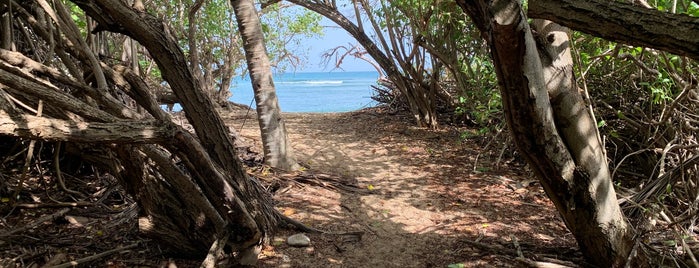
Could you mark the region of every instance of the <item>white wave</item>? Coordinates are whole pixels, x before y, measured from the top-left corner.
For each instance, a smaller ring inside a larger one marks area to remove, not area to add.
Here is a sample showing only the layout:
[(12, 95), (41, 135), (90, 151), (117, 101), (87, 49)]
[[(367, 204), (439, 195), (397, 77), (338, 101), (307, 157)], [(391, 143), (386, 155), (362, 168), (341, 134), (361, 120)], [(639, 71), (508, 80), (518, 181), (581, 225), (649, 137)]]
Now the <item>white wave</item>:
[(281, 84), (310, 84), (314, 85), (331, 84), (342, 84), (345, 82), (341, 80), (306, 80), (304, 81), (281, 81), (276, 83)]
[(314, 80), (312, 81), (306, 81), (306, 83), (311, 84), (341, 84), (344, 82), (341, 80)]

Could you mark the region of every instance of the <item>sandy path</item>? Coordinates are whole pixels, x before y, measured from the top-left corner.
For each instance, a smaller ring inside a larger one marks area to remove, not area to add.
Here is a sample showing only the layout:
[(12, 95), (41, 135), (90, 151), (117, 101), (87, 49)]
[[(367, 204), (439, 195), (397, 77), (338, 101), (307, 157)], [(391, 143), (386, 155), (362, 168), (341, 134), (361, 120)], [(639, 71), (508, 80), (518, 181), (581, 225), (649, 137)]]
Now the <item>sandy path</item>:
[[(262, 267), (446, 267), (450, 264), (462, 264), (466, 267), (496, 267), (519, 266), (512, 255), (473, 247), (463, 241), (478, 241), (498, 247), (511, 244), (513, 236), (525, 247), (532, 247), (533, 253), (562, 252), (575, 245), (537, 184), (528, 185), (530, 178), (523, 176), (522, 167), (507, 167), (497, 172), (488, 172), (487, 157), (481, 156), (483, 167), (473, 168), (475, 157), (481, 149), (458, 137), (461, 130), (453, 128), (435, 131), (413, 127), (408, 119), (368, 111), (351, 113), (325, 114), (286, 114), (287, 129), (298, 159), (313, 170), (336, 175), (355, 181), (361, 188), (372, 189), (371, 194), (362, 195), (318, 186), (297, 185), (275, 196), (279, 208), (291, 217), (316, 227), (331, 230), (360, 230), (366, 233), (360, 241), (329, 235), (310, 235), (313, 246), (306, 248), (292, 248), (282, 242), (292, 231), (281, 231), (272, 246), (264, 249), (261, 258)], [(237, 112), (226, 116), (234, 128), (260, 148), (259, 130), (252, 114), (248, 114), (244, 128), (240, 130), (245, 114)]]

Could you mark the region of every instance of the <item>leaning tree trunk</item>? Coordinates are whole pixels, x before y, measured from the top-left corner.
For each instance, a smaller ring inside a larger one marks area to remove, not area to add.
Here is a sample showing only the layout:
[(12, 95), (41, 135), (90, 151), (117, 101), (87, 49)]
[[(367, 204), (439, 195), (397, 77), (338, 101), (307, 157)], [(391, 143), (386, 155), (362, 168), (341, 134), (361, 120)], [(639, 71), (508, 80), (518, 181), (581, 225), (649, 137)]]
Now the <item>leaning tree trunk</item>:
[[(163, 247), (180, 256), (204, 256), (211, 244), (218, 245), (225, 241), (231, 250), (241, 252), (240, 256), (248, 256), (275, 225), (276, 213), (269, 197), (257, 182), (247, 177), (238, 158), (230, 136), (208, 95), (199, 88), (199, 81), (193, 77), (178, 43), (161, 20), (125, 5), (121, 0), (75, 1), (74, 2), (99, 24), (93, 31), (108, 30), (129, 35), (146, 47), (159, 66), (165, 79), (182, 105), (188, 120), (193, 125), (196, 136), (177, 125), (159, 107), (151, 87), (130, 68), (122, 65), (109, 66), (99, 61), (83, 39), (68, 10), (59, 0), (48, 6), (47, 1), (8, 1), (18, 18), (13, 30), (23, 32), (19, 53), (0, 49), (0, 136), (27, 139), (63, 142), (66, 151), (103, 168), (119, 180), (140, 205), (139, 226), (141, 231), (159, 241)], [(30, 114), (17, 106), (36, 107), (40, 101), (46, 104), (41, 117)], [(44, 65), (43, 55), (51, 55), (53, 66)], [(131, 98), (125, 102), (116, 98), (126, 95)], [(137, 112), (140, 107), (149, 113)]]
[[(587, 261), (601, 267), (623, 267), (633, 247), (634, 232), (627, 224), (618, 204), (601, 142), (598, 138), (596, 126), (577, 88), (573, 77), (568, 35), (564, 28), (548, 22), (536, 21), (538, 35), (535, 39), (518, 1), (462, 1), (456, 1), (473, 20), (490, 46), (500, 85), (505, 114), (516, 144), (529, 164), (538, 176), (543, 187), (561, 215), (566, 225), (575, 237)], [(642, 255), (634, 258), (635, 267), (644, 263)]]
[[(169, 174), (183, 180), (187, 178), (195, 183), (201, 191), (205, 201), (216, 209), (216, 213), (206, 214), (206, 221), (211, 221), (216, 231), (215, 236), (204, 234), (193, 239), (199, 239), (200, 244), (206, 244), (227, 236), (230, 245), (236, 250), (244, 249), (256, 246), (274, 225), (274, 208), (259, 184), (247, 177), (238, 157), (229, 132), (218, 113), (210, 96), (199, 87), (200, 82), (193, 75), (177, 42), (163, 22), (151, 15), (124, 5), (120, 0), (73, 0), (77, 5), (100, 24), (97, 28), (125, 34), (136, 40), (149, 51), (182, 106), (189, 123), (191, 123), (198, 139), (181, 130), (175, 129), (173, 140), (161, 145), (180, 159), (187, 169), (187, 176), (183, 177), (177, 170), (156, 170), (163, 176), (162, 180), (170, 180)], [(192, 232), (185, 227), (204, 224), (200, 219), (181, 225), (166, 224), (172, 217), (165, 215), (170, 211), (162, 211), (161, 207), (155, 206), (151, 213), (162, 217), (151, 216), (151, 227), (182, 234)], [(154, 110), (151, 98), (147, 92), (142, 92), (137, 100), (159, 119), (159, 112)], [(141, 154), (146, 156), (156, 163), (164, 155), (153, 148), (146, 147), (139, 150)], [(149, 199), (157, 204), (159, 196), (146, 195), (147, 191), (142, 191), (138, 198)], [(189, 218), (197, 215), (197, 211), (180, 211)], [(205, 253), (207, 248), (197, 247), (193, 253)], [(175, 197), (185, 198), (182, 192), (174, 192)], [(163, 237), (163, 242), (171, 244), (176, 241), (167, 241), (167, 237)], [(123, 155), (131, 153), (127, 150), (117, 151)], [(187, 250), (186, 247), (174, 245), (181, 250)]]
[(293, 154), (293, 149), (288, 141), (286, 129), (281, 113), (272, 76), (271, 68), (264, 41), (264, 37), (260, 20), (253, 0), (231, 0), (237, 23), (243, 42), (249, 74), (256, 102), (257, 115), (264, 151), (265, 163), (273, 167), (285, 170), (294, 170), (300, 168)]
[[(179, 146), (190, 155), (203, 153), (203, 149), (192, 142), (186, 144), (174, 141), (179, 137), (190, 141), (195, 140), (180, 127), (174, 125), (161, 110), (145, 88), (137, 85), (145, 82), (129, 83), (115, 71), (107, 71), (109, 80), (115, 82), (117, 88), (127, 89), (154, 116), (146, 117), (128, 112), (119, 113), (115, 110), (127, 111), (131, 110), (114, 99), (109, 98), (55, 69), (30, 59), (19, 53), (0, 49), (0, 96), (0, 134), (28, 139), (65, 141), (67, 152), (109, 170), (139, 202), (143, 210), (140, 227), (144, 233), (165, 242), (164, 247), (186, 256), (202, 256), (206, 248), (218, 233), (224, 232), (225, 221), (189, 177), (173, 162), (173, 158), (188, 159), (187, 154), (173, 155), (157, 147), (137, 144), (158, 144), (171, 147)], [(27, 114), (8, 101), (9, 95), (35, 106), (40, 99), (46, 103), (47, 109), (42, 117)], [(110, 112), (97, 109), (79, 98), (57, 89), (61, 87), (91, 91), (91, 97), (103, 107), (113, 107)], [(46, 76), (55, 82), (50, 84), (44, 83)], [(196, 168), (200, 170), (211, 169), (210, 165)], [(178, 171), (180, 176), (171, 176), (172, 171)], [(148, 163), (157, 162), (155, 166)], [(202, 221), (201, 215), (207, 219)]]

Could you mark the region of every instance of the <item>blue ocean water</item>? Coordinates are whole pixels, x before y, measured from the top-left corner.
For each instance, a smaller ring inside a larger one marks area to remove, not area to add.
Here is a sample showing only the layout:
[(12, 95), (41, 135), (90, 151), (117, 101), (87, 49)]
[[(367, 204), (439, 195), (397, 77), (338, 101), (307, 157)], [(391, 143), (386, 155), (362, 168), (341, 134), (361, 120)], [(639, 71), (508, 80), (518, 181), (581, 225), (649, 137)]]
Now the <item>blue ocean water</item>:
[[(376, 102), (371, 99), (372, 93), (371, 85), (375, 85), (378, 77), (378, 73), (372, 70), (367, 72), (320, 72), (286, 73), (274, 76), (274, 82), (281, 110), (285, 112), (344, 112), (356, 110), (376, 105)], [(229, 100), (241, 104), (250, 105), (251, 101), (254, 109), (253, 92), (249, 77), (234, 80), (231, 89), (233, 95)]]

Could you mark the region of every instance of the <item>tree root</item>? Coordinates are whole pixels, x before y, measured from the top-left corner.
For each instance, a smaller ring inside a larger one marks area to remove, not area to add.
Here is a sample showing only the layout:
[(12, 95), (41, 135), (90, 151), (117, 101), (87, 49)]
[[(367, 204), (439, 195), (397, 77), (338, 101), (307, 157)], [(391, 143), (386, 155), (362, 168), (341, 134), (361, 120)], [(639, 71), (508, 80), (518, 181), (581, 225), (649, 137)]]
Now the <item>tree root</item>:
[(333, 232), (321, 230), (313, 227), (308, 226), (277, 211), (276, 215), (282, 222), (292, 226), (297, 230), (308, 233), (320, 234), (333, 235), (344, 236), (342, 235), (353, 236), (357, 236), (360, 240), (365, 231), (359, 231), (337, 232)]
[(23, 226), (13, 230), (8, 231), (4, 233), (0, 234), (0, 239), (4, 239), (9, 236), (15, 233), (17, 233), (25, 230), (30, 229), (43, 223), (47, 221), (53, 220), (64, 215), (71, 210), (69, 209), (71, 208), (64, 208), (50, 215), (45, 216), (40, 218), (29, 224), (27, 224)]
[(96, 260), (112, 254), (134, 248), (139, 245), (139, 243), (135, 243), (130, 245), (110, 250), (91, 256), (79, 259), (65, 263), (61, 264), (62, 265), (52, 266), (55, 268), (65, 268), (77, 266), (80, 264), (82, 264)]

